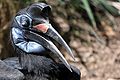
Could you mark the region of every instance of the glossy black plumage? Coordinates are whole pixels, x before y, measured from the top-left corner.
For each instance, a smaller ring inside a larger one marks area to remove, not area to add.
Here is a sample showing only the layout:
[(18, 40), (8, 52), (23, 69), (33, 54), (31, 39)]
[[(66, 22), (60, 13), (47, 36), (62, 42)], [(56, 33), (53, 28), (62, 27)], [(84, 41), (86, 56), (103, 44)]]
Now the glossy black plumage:
[[(13, 67), (14, 69), (18, 69), (20, 71), (25, 75), (23, 76), (21, 77), (24, 77), (25, 80), (80, 80), (80, 75), (81, 75), (79, 70), (73, 66), (71, 66), (73, 71), (74, 72), (71, 72), (64, 66), (65, 65), (61, 63), (57, 63), (55, 62), (49, 58), (47, 58), (43, 56), (38, 56), (29, 54), (25, 54), (25, 55), (21, 57), (25, 58), (22, 60), (26, 60), (24, 62), (24, 66), (22, 69), (19, 63), (19, 61), (17, 57), (5, 59), (4, 62), (9, 66)], [(30, 62), (27, 60), (31, 60)], [(29, 67), (29, 71), (28, 69)]]
[[(49, 37), (51, 37), (54, 39), (59, 43), (64, 46), (70, 55), (71, 56), (74, 58), (74, 57), (71, 50), (64, 40), (62, 38), (52, 26), (49, 22), (48, 15), (49, 11), (50, 13), (51, 8), (50, 6), (44, 3), (35, 3), (30, 6), (26, 7), (26, 8), (19, 11), (13, 19), (13, 20), (11, 24), (11, 41), (13, 46), (15, 50), (18, 55), (18, 57), (4, 60), (5, 63), (10, 66), (16, 69), (17, 69), (24, 74), (25, 78), (23, 79), (28, 80), (80, 80), (80, 71), (76, 68), (68, 64), (68, 63), (64, 57), (58, 49), (54, 44)], [(57, 62), (51, 58), (52, 56), (52, 54), (54, 54), (58, 57), (61, 62)], [(37, 25), (39, 24), (37, 27), (38, 30), (37, 30), (33, 27)], [(39, 26), (41, 25), (42, 23), (42, 26)]]

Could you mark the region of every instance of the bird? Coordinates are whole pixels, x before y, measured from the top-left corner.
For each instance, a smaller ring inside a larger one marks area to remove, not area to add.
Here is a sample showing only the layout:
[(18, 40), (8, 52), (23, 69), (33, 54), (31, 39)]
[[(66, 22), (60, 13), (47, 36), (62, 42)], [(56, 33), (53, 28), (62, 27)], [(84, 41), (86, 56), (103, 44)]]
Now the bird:
[[(49, 20), (49, 15), (52, 11), (51, 10), (51, 6), (45, 3), (34, 3), (25, 8), (20, 10), (15, 16), (11, 22), (10, 33), (10, 37), (11, 43), (17, 55), (17, 57), (7, 59), (3, 60), (5, 63), (5, 64), (18, 70), (24, 75), (24, 80), (80, 80), (80, 78), (81, 74), (79, 69), (69, 64), (63, 55), (56, 46), (53, 41), (53, 40), (63, 46), (66, 50), (69, 55), (74, 59), (75, 59), (71, 49), (57, 31), (54, 29)], [(57, 61), (58, 60), (60, 61)]]

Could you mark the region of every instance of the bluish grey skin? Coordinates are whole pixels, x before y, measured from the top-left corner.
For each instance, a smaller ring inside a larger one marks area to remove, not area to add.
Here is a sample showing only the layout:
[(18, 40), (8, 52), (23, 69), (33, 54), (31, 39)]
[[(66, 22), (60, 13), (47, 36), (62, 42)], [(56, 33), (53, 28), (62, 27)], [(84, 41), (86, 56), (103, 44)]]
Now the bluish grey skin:
[[(49, 38), (50, 37), (52, 37), (54, 39), (63, 46), (64, 46), (72, 58), (74, 59), (74, 57), (71, 50), (64, 40), (63, 39), (58, 33), (52, 26), (49, 22), (48, 15), (48, 14), (51, 10), (51, 7), (50, 6), (43, 3), (37, 3), (35, 4), (34, 4), (18, 12), (14, 19), (12, 23), (11, 30), (11, 35), (13, 42), (14, 45), (18, 48), (25, 52), (27, 54), (39, 54), (47, 50), (46, 49), (46, 48), (50, 50), (54, 54), (58, 56), (58, 57), (68, 69), (72, 72), (70, 65), (68, 63), (64, 57), (58, 49)], [(43, 23), (49, 26), (48, 27), (48, 28), (46, 32), (42, 32), (38, 30), (33, 28), (33, 26), (37, 25), (38, 24), (43, 24)], [(43, 33), (41, 34), (46, 36), (44, 37), (40, 35), (41, 33)]]

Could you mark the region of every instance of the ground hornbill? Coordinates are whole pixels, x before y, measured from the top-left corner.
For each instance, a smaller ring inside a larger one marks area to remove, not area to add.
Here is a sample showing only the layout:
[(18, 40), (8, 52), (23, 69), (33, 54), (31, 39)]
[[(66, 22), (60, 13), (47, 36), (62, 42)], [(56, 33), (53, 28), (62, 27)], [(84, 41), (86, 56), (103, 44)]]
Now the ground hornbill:
[[(18, 70), (23, 74), (23, 78), (12, 79), (15, 80), (23, 80), (21, 79), (28, 80), (80, 80), (80, 71), (76, 68), (73, 66), (69, 65), (65, 58), (54, 44), (52, 41), (53, 40), (54, 40), (60, 44), (66, 49), (70, 56), (74, 59), (74, 57), (71, 50), (64, 40), (52, 26), (49, 22), (48, 15), (49, 17), (49, 12), (51, 11), (51, 7), (48, 5), (44, 3), (35, 3), (29, 6), (24, 9), (20, 10), (14, 18), (11, 24), (11, 38), (12, 44), (14, 47), (14, 48), (18, 55), (18, 58), (11, 58), (4, 60), (5, 64), (6, 64), (11, 67)], [(57, 59), (57, 57), (60, 61), (55, 60)], [(56, 59), (54, 59), (55, 57)]]

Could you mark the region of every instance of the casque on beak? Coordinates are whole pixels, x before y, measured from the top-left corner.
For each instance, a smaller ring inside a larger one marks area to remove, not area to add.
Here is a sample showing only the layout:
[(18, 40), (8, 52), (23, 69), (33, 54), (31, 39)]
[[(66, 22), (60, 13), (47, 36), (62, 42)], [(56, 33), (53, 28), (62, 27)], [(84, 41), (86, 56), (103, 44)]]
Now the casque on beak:
[[(26, 28), (25, 33), (26, 31), (25, 36), (29, 39), (35, 41), (45, 47), (50, 50), (56, 55), (58, 56), (58, 57), (71, 72), (72, 72), (70, 65), (68, 63), (62, 54), (54, 44), (49, 38), (50, 37), (57, 41), (57, 42), (63, 46), (64, 46), (64, 47), (72, 58), (75, 60), (75, 59), (71, 50), (67, 44), (60, 35), (52, 26), (49, 22), (50, 21), (44, 20), (42, 21), (45, 23), (40, 23), (33, 26), (32, 25), (32, 29), (31, 30), (27, 30)], [(47, 9), (49, 12), (49, 7), (48, 5), (46, 8), (43, 8), (42, 12), (43, 10), (44, 14)], [(44, 36), (44, 37), (39, 34), (38, 33), (39, 32), (41, 32), (47, 36)], [(39, 20), (38, 21), (39, 23)], [(36, 32), (37, 30), (37, 33)]]
[[(26, 34), (25, 34), (27, 38), (33, 40), (42, 45), (51, 51), (56, 55), (58, 56), (58, 57), (71, 72), (72, 72), (70, 65), (68, 63), (62, 54), (54, 44), (49, 38), (49, 37), (53, 38), (55, 40), (65, 48), (73, 59), (74, 59), (73, 53), (72, 52), (68, 45), (66, 43), (56, 30), (50, 25), (52, 24), (46, 23), (42, 23), (44, 24), (39, 24), (33, 27), (34, 28), (38, 30), (36, 31), (39, 31), (45, 34), (46, 35), (47, 35), (47, 36), (45, 36), (44, 37), (32, 31), (26, 30)], [(46, 37), (48, 36), (50, 36), (48, 37)]]
[(39, 24), (33, 27), (47, 35), (48, 36), (49, 36), (55, 40), (65, 48), (71, 57), (75, 60), (74, 56), (71, 50), (67, 44), (59, 34), (52, 26), (51, 24), (47, 23), (42, 23), (44, 24)]

